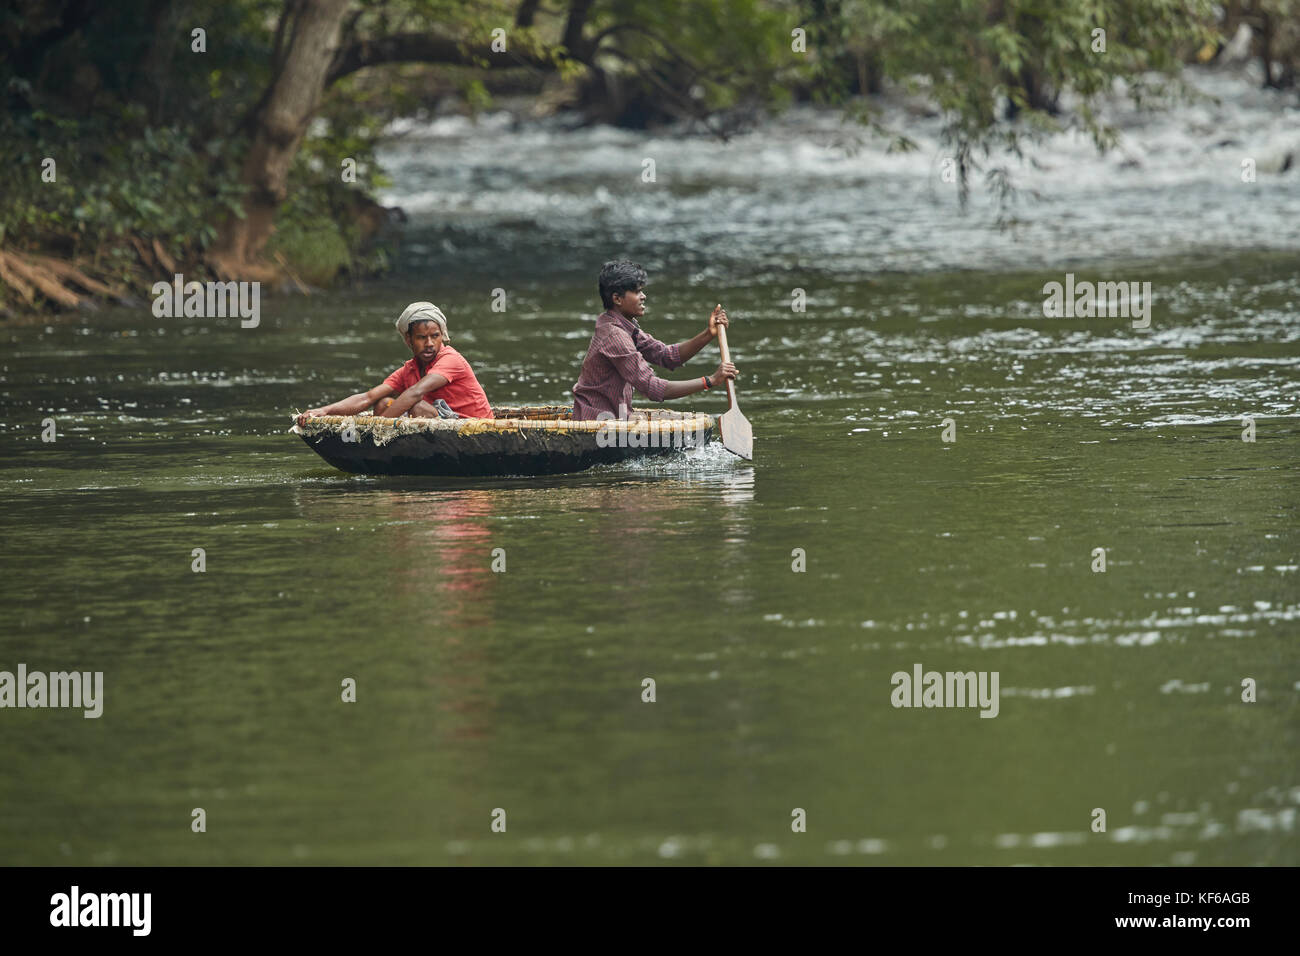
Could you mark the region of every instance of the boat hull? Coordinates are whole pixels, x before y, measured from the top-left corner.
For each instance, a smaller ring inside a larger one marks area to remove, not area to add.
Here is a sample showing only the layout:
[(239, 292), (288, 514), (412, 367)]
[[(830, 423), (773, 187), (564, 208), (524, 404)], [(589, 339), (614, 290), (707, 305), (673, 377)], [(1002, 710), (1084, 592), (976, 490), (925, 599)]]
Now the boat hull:
[(564, 474), (637, 458), (673, 454), (717, 439), (716, 421), (709, 415), (650, 410), (645, 419), (628, 422), (573, 422), (570, 408), (563, 406), (494, 408), (495, 419), (389, 419), (370, 416), (299, 418), (291, 430), (333, 467), (354, 474), (467, 477)]

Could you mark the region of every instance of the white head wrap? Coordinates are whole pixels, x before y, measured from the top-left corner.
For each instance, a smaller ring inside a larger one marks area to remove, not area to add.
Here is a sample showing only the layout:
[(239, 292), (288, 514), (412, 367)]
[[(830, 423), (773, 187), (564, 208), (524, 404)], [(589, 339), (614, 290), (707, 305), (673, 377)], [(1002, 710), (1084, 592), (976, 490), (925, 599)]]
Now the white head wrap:
[(433, 321), (437, 323), (442, 333), (443, 343), (449, 342), (449, 335), (446, 318), (441, 310), (431, 302), (421, 301), (412, 303), (405, 308), (396, 322), (396, 327), (399, 334), (405, 336), (413, 322), (427, 321)]

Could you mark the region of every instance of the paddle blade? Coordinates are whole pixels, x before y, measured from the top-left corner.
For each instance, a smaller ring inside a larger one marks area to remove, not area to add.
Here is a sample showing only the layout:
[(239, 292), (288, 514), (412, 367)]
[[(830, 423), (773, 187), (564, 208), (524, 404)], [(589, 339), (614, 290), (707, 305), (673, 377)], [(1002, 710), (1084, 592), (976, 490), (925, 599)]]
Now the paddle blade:
[(752, 427), (738, 407), (734, 406), (719, 417), (718, 421), (723, 447), (747, 461), (752, 461), (753, 442)]
[[(747, 461), (752, 460), (753, 437), (751, 425), (738, 408), (734, 381), (728, 380), (726, 384), (729, 409), (719, 417), (718, 421), (723, 447)], [(725, 326), (718, 326), (718, 340), (721, 356), (724, 363), (731, 362)], [(717, 308), (721, 309), (720, 303)]]

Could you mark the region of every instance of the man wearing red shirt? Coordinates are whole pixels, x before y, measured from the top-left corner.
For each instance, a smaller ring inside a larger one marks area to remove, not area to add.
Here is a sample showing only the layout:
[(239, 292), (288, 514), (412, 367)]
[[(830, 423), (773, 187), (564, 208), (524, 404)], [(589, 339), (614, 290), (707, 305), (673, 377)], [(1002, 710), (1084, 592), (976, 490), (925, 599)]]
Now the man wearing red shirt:
[(327, 406), (308, 410), (304, 415), (356, 415), (375, 405), (376, 413), (384, 417), (396, 417), (407, 414), (418, 417), (440, 417), (434, 403), (441, 400), (462, 417), (493, 418), (492, 409), (469, 363), (450, 345), (446, 319), (438, 307), (428, 302), (416, 302), (406, 307), (395, 326), (412, 353), (412, 358), (394, 372), (380, 385)]

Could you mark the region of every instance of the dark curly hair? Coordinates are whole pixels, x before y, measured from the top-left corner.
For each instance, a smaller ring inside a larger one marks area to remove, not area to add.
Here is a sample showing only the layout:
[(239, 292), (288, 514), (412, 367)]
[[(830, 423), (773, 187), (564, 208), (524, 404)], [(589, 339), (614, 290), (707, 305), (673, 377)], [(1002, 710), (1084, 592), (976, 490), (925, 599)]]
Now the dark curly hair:
[(603, 306), (608, 309), (613, 307), (612, 296), (643, 288), (648, 283), (648, 274), (640, 265), (629, 260), (621, 259), (604, 263), (599, 274), (598, 285)]

